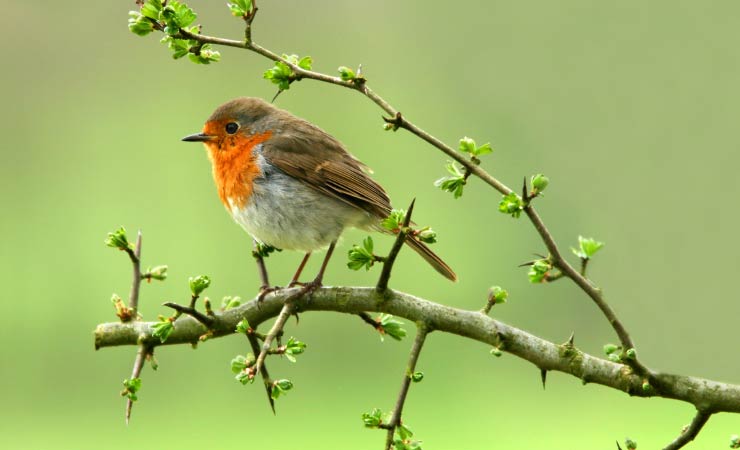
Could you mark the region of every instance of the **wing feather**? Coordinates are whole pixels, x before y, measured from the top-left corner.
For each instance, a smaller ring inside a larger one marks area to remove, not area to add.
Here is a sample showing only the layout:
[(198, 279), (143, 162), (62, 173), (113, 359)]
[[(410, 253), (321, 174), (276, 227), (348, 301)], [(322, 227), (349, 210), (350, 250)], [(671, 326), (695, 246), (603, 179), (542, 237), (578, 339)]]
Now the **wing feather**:
[(314, 189), (379, 217), (386, 217), (391, 211), (390, 199), (384, 189), (366, 173), (367, 167), (348, 153), (340, 142), (317, 127), (303, 120), (292, 118), (294, 122), (288, 131), (278, 132), (263, 144), (262, 155), (273, 165), (285, 173), (302, 181)]

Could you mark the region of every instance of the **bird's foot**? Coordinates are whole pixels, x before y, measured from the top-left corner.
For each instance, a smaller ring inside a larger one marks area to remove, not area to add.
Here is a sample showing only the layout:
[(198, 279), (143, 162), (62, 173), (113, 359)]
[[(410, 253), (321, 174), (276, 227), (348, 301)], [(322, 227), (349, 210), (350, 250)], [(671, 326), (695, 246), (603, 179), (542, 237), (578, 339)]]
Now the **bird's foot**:
[(291, 298), (295, 299), (310, 294), (323, 286), (321, 279), (315, 279), (309, 282), (304, 282), (292, 281), (288, 287), (302, 286), (295, 294), (291, 295)]
[(283, 287), (277, 286), (264, 286), (264, 285), (260, 287), (260, 290), (257, 297), (258, 303), (258, 304), (263, 302), (265, 297), (269, 294), (280, 290)]

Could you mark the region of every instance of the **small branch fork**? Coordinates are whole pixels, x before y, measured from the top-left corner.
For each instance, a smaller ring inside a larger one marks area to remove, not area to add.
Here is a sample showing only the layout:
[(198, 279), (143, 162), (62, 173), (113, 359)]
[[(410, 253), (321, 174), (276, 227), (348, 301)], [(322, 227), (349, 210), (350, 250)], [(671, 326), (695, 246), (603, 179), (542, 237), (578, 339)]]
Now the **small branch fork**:
[(410, 353), (409, 358), (402, 382), (400, 391), (389, 423), (380, 425), (380, 428), (387, 429), (387, 434), (385, 446), (385, 450), (391, 450), (393, 444), (395, 431), (402, 424), (402, 413), (404, 405), (419, 356), (426, 338), (428, 331), (428, 326), (422, 322), (417, 325), (417, 332), (415, 340)]
[[(282, 332), (286, 322), (295, 311), (294, 302), (294, 297), (287, 297), (285, 302), (274, 324), (264, 338), (261, 349), (258, 354), (255, 364), (250, 370), (250, 375), (254, 376), (258, 371), (262, 371), (266, 357), (270, 351), (273, 340)], [(269, 390), (269, 378), (266, 381)]]

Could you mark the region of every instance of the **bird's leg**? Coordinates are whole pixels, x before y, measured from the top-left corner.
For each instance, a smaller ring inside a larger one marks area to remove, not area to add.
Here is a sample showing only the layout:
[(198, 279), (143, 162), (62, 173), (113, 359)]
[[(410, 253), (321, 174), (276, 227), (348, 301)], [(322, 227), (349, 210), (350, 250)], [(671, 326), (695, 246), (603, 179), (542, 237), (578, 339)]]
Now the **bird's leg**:
[(311, 252), (307, 252), (301, 262), (288, 286), (289, 287), (293, 287), (297, 285), (301, 284), (298, 280), (308, 260), (311, 255)]
[(303, 284), (303, 286), (299, 292), (294, 295), (299, 296), (307, 294), (313, 291), (322, 286), (322, 282), (325, 270), (331, 257), (334, 250), (336, 244), (336, 240), (332, 242), (328, 248), (327, 253), (322, 263), (319, 271), (317, 275), (314, 280)]
[(259, 302), (263, 301), (266, 295), (279, 289), (279, 286), (270, 286), (269, 280), (264, 258), (260, 252), (258, 243), (256, 239), (253, 239), (253, 249), (252, 254), (256, 261), (258, 267), (261, 283), (258, 298)]
[(261, 290), (266, 289), (270, 287), (268, 275), (266, 267), (263, 256), (259, 253), (258, 248), (258, 242), (253, 238), (253, 255), (256, 261), (258, 268), (260, 277), (262, 284), (260, 288)]

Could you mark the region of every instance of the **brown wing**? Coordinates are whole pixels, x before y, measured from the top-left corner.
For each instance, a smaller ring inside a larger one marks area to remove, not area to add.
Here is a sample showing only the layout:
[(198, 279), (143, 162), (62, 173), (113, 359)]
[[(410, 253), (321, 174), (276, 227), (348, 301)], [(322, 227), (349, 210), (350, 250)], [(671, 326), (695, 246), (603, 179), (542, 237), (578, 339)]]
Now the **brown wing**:
[(349, 154), (340, 142), (317, 127), (301, 119), (292, 118), (290, 130), (284, 129), (274, 135), (263, 144), (262, 155), (272, 164), (287, 174), (304, 182), (311, 187), (321, 192), (364, 210), (378, 217), (387, 217), (391, 210), (390, 200), (384, 189), (365, 173), (366, 166)]

